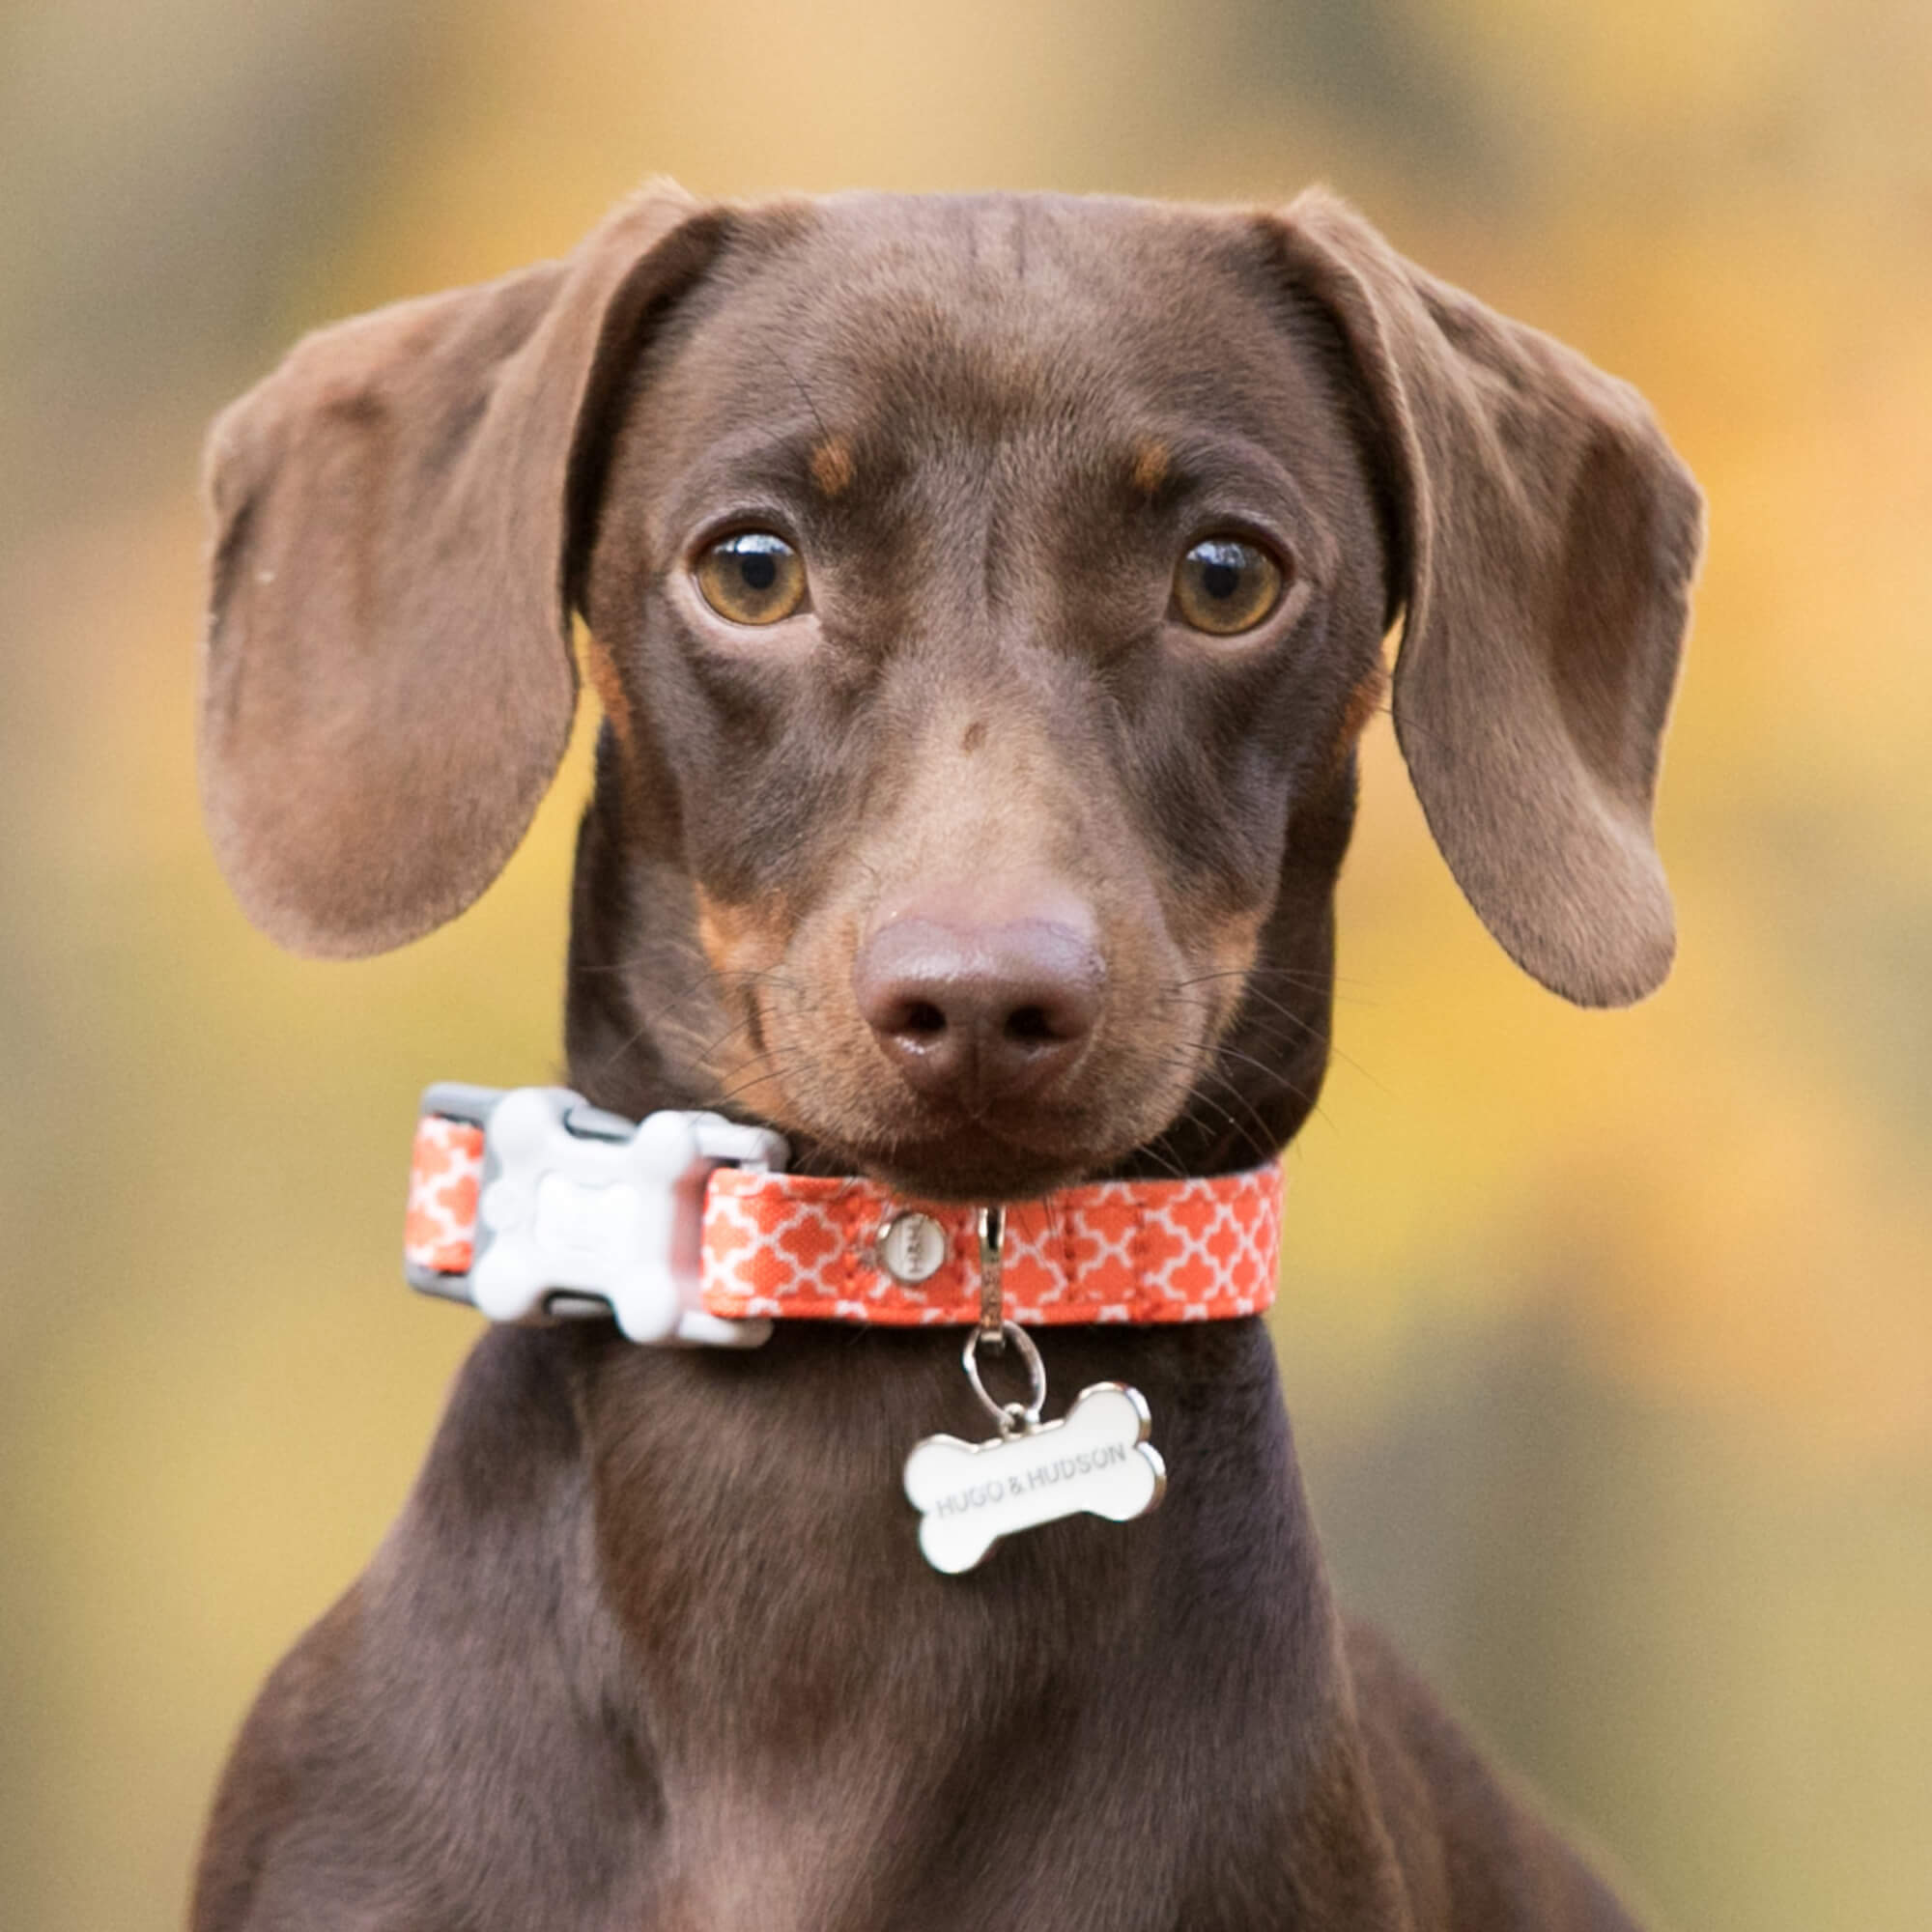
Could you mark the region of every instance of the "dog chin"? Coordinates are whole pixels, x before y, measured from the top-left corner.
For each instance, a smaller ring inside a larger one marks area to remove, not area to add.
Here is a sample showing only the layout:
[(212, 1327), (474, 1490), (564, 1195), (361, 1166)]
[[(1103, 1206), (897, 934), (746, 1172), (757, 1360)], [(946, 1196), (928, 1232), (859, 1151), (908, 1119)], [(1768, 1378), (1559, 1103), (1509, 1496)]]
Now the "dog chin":
[(978, 1156), (927, 1154), (924, 1151), (901, 1150), (889, 1156), (872, 1156), (856, 1163), (867, 1176), (905, 1198), (940, 1203), (1006, 1204), (1031, 1200), (1077, 1182), (1093, 1171), (1093, 1163), (1069, 1164), (1064, 1157), (1048, 1162), (1019, 1150), (991, 1151)]
[(856, 1171), (905, 1197), (938, 1203), (1006, 1204), (1030, 1200), (1093, 1178), (1119, 1160), (1127, 1150), (1111, 1147), (1085, 1149), (1064, 1142), (1048, 1148), (1034, 1147), (978, 1124), (941, 1135), (849, 1150), (843, 1171)]

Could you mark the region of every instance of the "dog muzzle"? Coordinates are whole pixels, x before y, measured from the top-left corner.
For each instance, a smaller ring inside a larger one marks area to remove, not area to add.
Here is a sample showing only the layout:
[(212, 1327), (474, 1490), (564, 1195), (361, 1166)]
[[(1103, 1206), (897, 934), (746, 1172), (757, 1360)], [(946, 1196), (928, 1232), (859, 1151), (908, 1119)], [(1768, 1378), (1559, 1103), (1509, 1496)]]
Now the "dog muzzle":
[(782, 1136), (702, 1112), (658, 1112), (634, 1124), (560, 1088), (496, 1090), (441, 1083), (425, 1092), (415, 1134), (405, 1239), (406, 1275), (415, 1289), (472, 1305), (496, 1321), (611, 1317), (634, 1343), (757, 1347), (777, 1318), (910, 1326), (973, 1325), (995, 1340), (1005, 1324), (1178, 1323), (1254, 1315), (1272, 1303), (1278, 1264), (1282, 1178), (1279, 1162), (1212, 1179), (1104, 1181), (1064, 1189), (1001, 1210), (908, 1201), (868, 1179), (788, 1175)]

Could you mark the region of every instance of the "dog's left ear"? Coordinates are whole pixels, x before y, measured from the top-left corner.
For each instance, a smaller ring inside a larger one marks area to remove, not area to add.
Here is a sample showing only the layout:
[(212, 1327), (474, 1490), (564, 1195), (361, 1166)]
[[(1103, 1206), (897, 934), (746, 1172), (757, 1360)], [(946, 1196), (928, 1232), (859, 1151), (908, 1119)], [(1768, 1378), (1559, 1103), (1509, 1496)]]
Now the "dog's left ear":
[(1371, 227), (1330, 195), (1315, 190), (1269, 221), (1295, 281), (1321, 302), (1344, 333), (1375, 417), (1397, 521), (1399, 587), (1406, 611), (1392, 706), (1399, 742), (1435, 839), (1479, 916), (1513, 958), (1547, 986), (1584, 1006), (1628, 1005), (1660, 985), (1675, 952), (1672, 907), (1650, 828), (1661, 744), (1675, 682), (1702, 525), (1702, 498), (1639, 396), (1548, 337), (1501, 317), (1399, 257)]
[(674, 185), (660, 183), (618, 209), (570, 256), (487, 284), (397, 305), (310, 335), (270, 376), (220, 416), (210, 437), (205, 472), (215, 530), (210, 614), (202, 666), (200, 753), (205, 812), (221, 866), (252, 920), (297, 952), (351, 957), (400, 945), (461, 912), (507, 862), (554, 774), (568, 738), (577, 687), (570, 639), (571, 575), (583, 548), (606, 415), (649, 314), (700, 273), (717, 249), (724, 215), (703, 213)]

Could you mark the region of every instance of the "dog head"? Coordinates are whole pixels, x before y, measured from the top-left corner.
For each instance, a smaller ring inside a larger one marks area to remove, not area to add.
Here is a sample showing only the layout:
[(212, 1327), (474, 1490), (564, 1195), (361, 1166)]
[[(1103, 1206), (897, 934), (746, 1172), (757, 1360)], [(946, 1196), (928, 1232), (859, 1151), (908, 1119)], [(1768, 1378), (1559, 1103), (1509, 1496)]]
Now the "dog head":
[(1698, 496), (1637, 396), (1559, 346), (1422, 274), (1324, 194), (1265, 213), (1044, 197), (889, 198), (704, 208), (665, 187), (622, 207), (569, 259), (316, 334), (215, 425), (209, 465), (217, 535), (201, 714), (205, 794), (217, 852), (251, 916), (291, 947), (348, 955), (399, 945), (461, 911), (506, 862), (561, 755), (575, 700), (573, 612), (607, 719), (578, 858), (569, 1022), (573, 1078), (607, 1106), (718, 1105), (781, 1125), (809, 1159), (934, 1196), (1014, 1197), (1099, 1172), (1241, 1165), (1286, 1141), (1313, 1103), (1327, 1053), (1333, 887), (1353, 814), (1355, 736), (1382, 698), (1381, 637), (1403, 615), (1392, 695), (1399, 740), (1436, 841), (1478, 914), (1526, 971), (1584, 1005), (1638, 999), (1667, 972), (1673, 925), (1649, 817), (1701, 524)]

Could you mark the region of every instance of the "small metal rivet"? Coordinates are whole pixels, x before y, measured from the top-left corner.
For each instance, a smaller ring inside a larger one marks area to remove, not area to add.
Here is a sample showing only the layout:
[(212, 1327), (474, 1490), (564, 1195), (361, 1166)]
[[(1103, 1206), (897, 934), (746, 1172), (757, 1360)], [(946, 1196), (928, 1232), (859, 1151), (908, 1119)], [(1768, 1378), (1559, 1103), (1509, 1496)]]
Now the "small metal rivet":
[(948, 1242), (944, 1229), (930, 1215), (908, 1209), (893, 1215), (881, 1229), (876, 1241), (877, 1259), (886, 1271), (901, 1283), (916, 1284), (925, 1281), (938, 1271), (946, 1260)]

